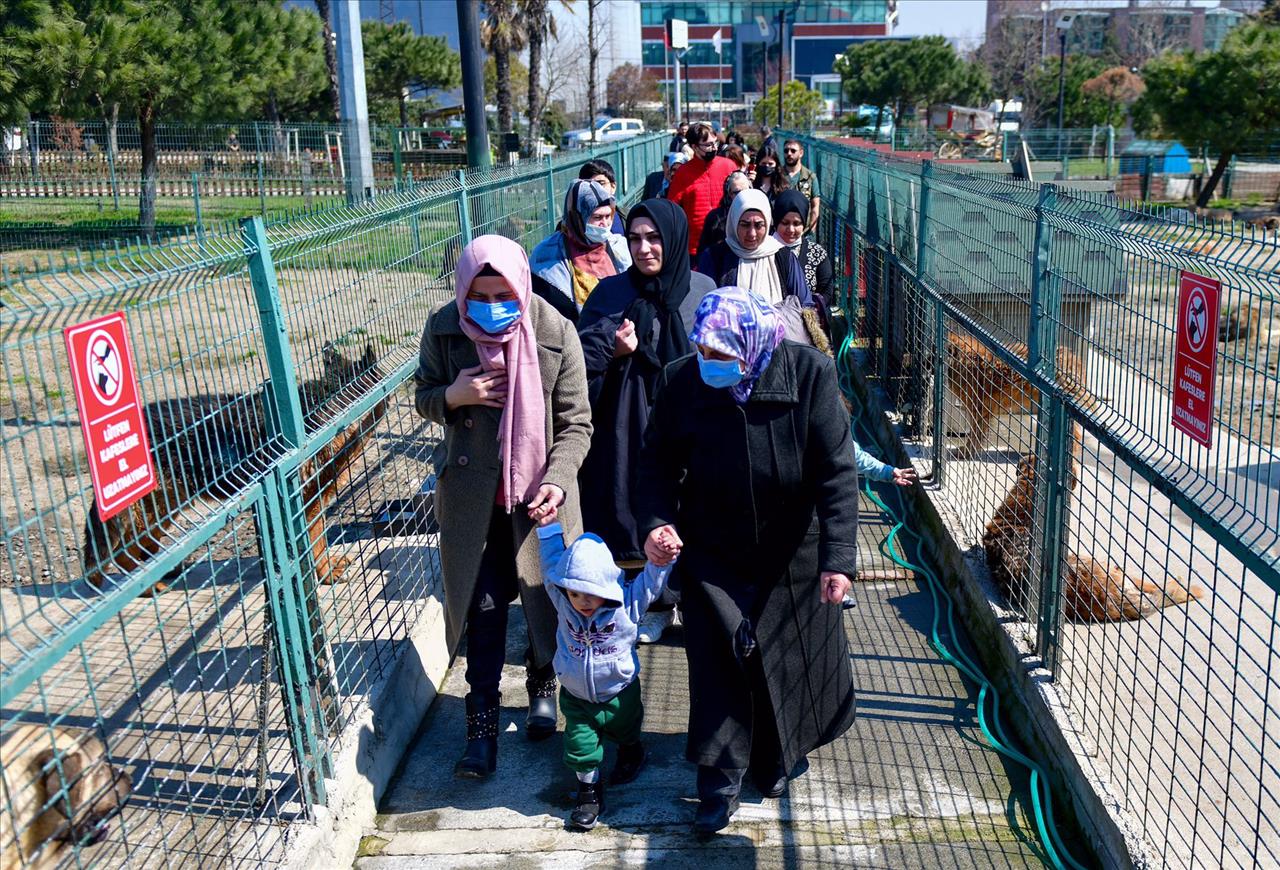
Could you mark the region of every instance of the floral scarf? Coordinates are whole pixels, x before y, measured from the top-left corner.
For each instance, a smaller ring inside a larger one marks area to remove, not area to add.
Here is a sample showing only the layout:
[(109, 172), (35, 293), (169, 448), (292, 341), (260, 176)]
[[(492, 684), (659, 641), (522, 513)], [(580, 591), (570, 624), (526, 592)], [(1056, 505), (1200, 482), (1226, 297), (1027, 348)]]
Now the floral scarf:
[(732, 286), (719, 288), (703, 297), (695, 313), (695, 321), (690, 334), (690, 341), (736, 358), (744, 363), (747, 371), (742, 381), (730, 388), (731, 395), (738, 404), (745, 404), (776, 349), (785, 336), (784, 323), (772, 305), (758, 294), (741, 287)]

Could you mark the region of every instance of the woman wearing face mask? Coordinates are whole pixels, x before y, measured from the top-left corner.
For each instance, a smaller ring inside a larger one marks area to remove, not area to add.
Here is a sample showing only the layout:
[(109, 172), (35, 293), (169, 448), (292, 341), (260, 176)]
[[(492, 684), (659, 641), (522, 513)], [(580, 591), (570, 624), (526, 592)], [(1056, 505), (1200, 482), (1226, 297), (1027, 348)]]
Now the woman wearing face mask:
[(575, 324), (582, 306), (600, 280), (625, 270), (631, 264), (625, 238), (611, 231), (615, 208), (614, 197), (596, 181), (579, 179), (571, 184), (565, 198), (563, 215), (556, 231), (537, 245), (529, 258), (533, 276), (533, 292), (551, 303), (555, 309)]
[(831, 263), (826, 250), (810, 236), (804, 234), (808, 217), (809, 203), (807, 197), (793, 189), (782, 192), (774, 201), (773, 216), (776, 229), (775, 238), (795, 255), (802, 268), (807, 285), (813, 293), (820, 295), (819, 308), (829, 299), (833, 275)]
[(756, 292), (772, 305), (779, 304), (788, 297), (796, 296), (803, 307), (811, 306), (813, 302), (798, 261), (785, 246), (770, 234), (772, 212), (767, 196), (758, 189), (747, 189), (736, 194), (727, 214), (725, 240), (707, 250), (699, 257), (697, 269), (722, 286), (737, 286)]
[(762, 795), (778, 797), (804, 755), (842, 735), (854, 717), (854, 690), (840, 606), (855, 571), (858, 493), (849, 418), (841, 401), (833, 361), (815, 349), (784, 340), (778, 312), (757, 295), (736, 287), (723, 287), (702, 298), (690, 335), (699, 353), (667, 368), (658, 390), (637, 474), (636, 508), (649, 553), (664, 540), (684, 543), (672, 580), (679, 582), (689, 676), (690, 712), (686, 756), (698, 766), (695, 832), (705, 835), (724, 828), (736, 808), (742, 781), (747, 772)]
[(764, 192), (772, 203), (780, 193), (790, 188), (790, 184), (787, 174), (783, 171), (781, 159), (775, 147), (765, 145), (758, 150), (755, 159), (755, 169), (754, 184), (755, 188)]
[(467, 744), (455, 771), (462, 778), (484, 778), (495, 770), (499, 685), (505, 655), (508, 603), (520, 596), (528, 631), (526, 686), (529, 694), (528, 737), (535, 740), (553, 735), (556, 728), (555, 678), (551, 663), (555, 650), (556, 614), (542, 587), (538, 542), (533, 530), (538, 520), (556, 513), (570, 536), (581, 532), (576, 478), (591, 439), (590, 413), (580, 344), (573, 326), (531, 291), (528, 259), (519, 244), (502, 236), (484, 235), (463, 249), (456, 271), (456, 298), (430, 315), (421, 342), (415, 401), (418, 414), (445, 427), (443, 450), (437, 451), (435, 509), (440, 526), (440, 550), (444, 584), (447, 643), (453, 652), (465, 631), (467, 638)]
[(729, 209), (736, 194), (751, 187), (751, 183), (745, 173), (738, 171), (729, 175), (725, 182), (723, 195), (718, 207), (707, 215), (698, 243), (697, 252), (699, 256), (706, 251), (723, 241), (725, 237), (725, 227)]
[[(592, 407), (593, 434), (591, 448), (580, 474), (584, 527), (601, 536), (623, 569), (638, 570), (644, 566), (643, 537), (637, 530), (631, 503), (639, 451), (659, 377), (666, 365), (693, 352), (687, 329), (700, 298), (716, 286), (708, 277), (690, 271), (687, 247), (688, 224), (682, 209), (667, 200), (658, 199), (641, 202), (629, 213), (627, 234), (633, 265), (623, 274), (602, 281), (583, 309), (579, 323)], [(639, 625), (639, 641), (656, 642), (673, 618), (674, 596), (664, 594), (658, 605), (651, 608)]]
[[(617, 188), (615, 171), (609, 161), (600, 158), (587, 161), (579, 170), (579, 180), (591, 180), (600, 184), (610, 196), (614, 197), (616, 205)], [(625, 216), (620, 208), (615, 208), (613, 220), (610, 228), (613, 233), (620, 235), (625, 235)]]

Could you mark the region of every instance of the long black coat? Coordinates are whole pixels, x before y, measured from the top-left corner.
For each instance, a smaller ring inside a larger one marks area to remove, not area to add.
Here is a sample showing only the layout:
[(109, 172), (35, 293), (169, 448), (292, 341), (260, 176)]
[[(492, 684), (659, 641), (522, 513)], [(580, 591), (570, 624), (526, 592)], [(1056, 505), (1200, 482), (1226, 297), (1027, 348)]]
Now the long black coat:
[(722, 767), (746, 767), (749, 751), (743, 729), (725, 721), (725, 710), (740, 706), (740, 683), (720, 671), (732, 657), (734, 635), (746, 615), (754, 626), (787, 770), (813, 749), (835, 739), (849, 727), (854, 715), (854, 688), (841, 607), (821, 602), (819, 572), (855, 573), (858, 486), (848, 415), (840, 399), (833, 361), (815, 349), (784, 340), (745, 405), (736, 404), (727, 390), (706, 387), (694, 356), (668, 366), (659, 389), (637, 476), (637, 507), (644, 533), (671, 522), (686, 544), (672, 578), (680, 585), (691, 683), (687, 755), (691, 762)]

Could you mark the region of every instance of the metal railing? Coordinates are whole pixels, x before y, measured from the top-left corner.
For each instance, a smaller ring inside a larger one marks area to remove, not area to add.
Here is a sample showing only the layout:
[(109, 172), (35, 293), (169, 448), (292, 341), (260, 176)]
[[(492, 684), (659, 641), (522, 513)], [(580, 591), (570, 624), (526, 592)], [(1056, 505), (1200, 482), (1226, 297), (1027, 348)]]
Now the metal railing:
[[(1052, 674), (1068, 728), (1080, 738), (1116, 800), (1160, 860), (1171, 866), (1250, 867), (1280, 863), (1277, 784), (1280, 780), (1280, 617), (1280, 374), (1280, 247), (1273, 233), (1240, 224), (1193, 224), (1180, 214), (1108, 196), (1013, 180), (809, 139), (806, 160), (822, 181), (822, 231), (832, 244), (864, 367), (884, 389), (903, 441), (959, 545), (989, 567), (994, 604), (1030, 661)], [(1217, 397), (1212, 446), (1205, 448), (1171, 426), (1177, 302), (1181, 269), (1221, 280), (1223, 315), (1214, 386)]]
[[(0, 288), (0, 453), (4, 461), (0, 522), (0, 744), (3, 748), (0, 849), (22, 849), (30, 860), (109, 866), (212, 864), (258, 866), (283, 860), (289, 823), (306, 824), (328, 796), (333, 760), (362, 708), (396, 701), (371, 694), (405, 651), (420, 620), (438, 618), (439, 569), (428, 496), (439, 430), (416, 415), (408, 381), (416, 367), (420, 334), (431, 307), (451, 297), (452, 264), (472, 235), (499, 231), (531, 246), (555, 226), (565, 186), (592, 151), (536, 165), (461, 172), (359, 206), (330, 208), (115, 252), (60, 269), (14, 277)], [(156, 491), (105, 524), (97, 519), (63, 342), (63, 328), (115, 310), (125, 311), (159, 482)], [(636, 198), (650, 169), (659, 165), (666, 137), (653, 136), (595, 150), (614, 163), (623, 199)], [(87, 844), (96, 818), (123, 804), (101, 843)]]

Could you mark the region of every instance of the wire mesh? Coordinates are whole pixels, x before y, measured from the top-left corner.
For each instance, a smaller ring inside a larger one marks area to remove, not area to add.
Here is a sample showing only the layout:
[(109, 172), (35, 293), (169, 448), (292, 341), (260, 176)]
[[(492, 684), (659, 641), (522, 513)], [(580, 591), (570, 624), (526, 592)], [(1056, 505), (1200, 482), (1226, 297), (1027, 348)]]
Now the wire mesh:
[[(889, 398), (891, 415), (952, 534), (992, 582), (991, 595), (1016, 643), (1050, 670), (1064, 695), (1066, 726), (1080, 736), (1156, 857), (1170, 866), (1255, 866), (1275, 863), (1280, 839), (1274, 819), (1280, 764), (1275, 735), (1277, 663), (1273, 649), (1280, 575), (1280, 458), (1278, 454), (1280, 249), (1273, 234), (1239, 224), (1194, 221), (1177, 212), (1061, 185), (1043, 185), (810, 140), (805, 144), (847, 187), (832, 201), (834, 226), (848, 233), (848, 296), (864, 363)], [(1213, 446), (1203, 448), (1171, 425), (1178, 290), (1183, 269), (1217, 279), (1222, 286)], [(916, 223), (893, 219), (920, 202)], [(928, 194), (912, 199), (913, 184)]]

